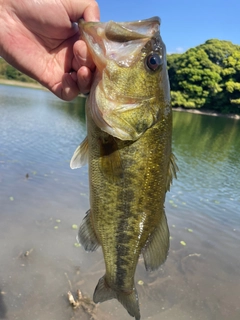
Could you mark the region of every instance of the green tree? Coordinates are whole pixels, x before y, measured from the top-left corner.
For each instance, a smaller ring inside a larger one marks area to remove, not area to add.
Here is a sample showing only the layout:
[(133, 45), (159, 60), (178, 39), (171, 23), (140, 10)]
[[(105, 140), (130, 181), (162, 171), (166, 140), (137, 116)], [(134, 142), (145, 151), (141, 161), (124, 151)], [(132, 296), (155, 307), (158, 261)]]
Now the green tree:
[(197, 47), (193, 48), (182, 54), (175, 54), (168, 56), (168, 68), (171, 87), (172, 105), (176, 107), (180, 106), (187, 108), (204, 108), (216, 110), (220, 112), (225, 112), (240, 113), (240, 46), (234, 45), (228, 41), (221, 41), (216, 39), (212, 39)]
[(10, 65), (7, 65), (5, 73), (7, 79), (12, 79), (14, 80), (18, 78), (20, 73), (19, 71)]
[(37, 82), (28, 76), (19, 71), (10, 65), (2, 58), (0, 58), (0, 78), (3, 78), (13, 80), (17, 80), (17, 81), (37, 83)]

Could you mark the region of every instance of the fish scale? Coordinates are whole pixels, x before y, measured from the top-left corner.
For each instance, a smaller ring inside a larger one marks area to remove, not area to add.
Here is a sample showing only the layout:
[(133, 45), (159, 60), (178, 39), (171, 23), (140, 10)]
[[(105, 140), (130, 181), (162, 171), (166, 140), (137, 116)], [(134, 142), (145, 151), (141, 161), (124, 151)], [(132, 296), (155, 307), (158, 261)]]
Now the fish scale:
[[(93, 299), (95, 303), (116, 298), (136, 320), (140, 319), (138, 297), (134, 282), (136, 267), (142, 252), (146, 270), (155, 270), (165, 261), (169, 247), (169, 232), (164, 209), (165, 194), (178, 170), (171, 150), (172, 128), (172, 117), (166, 61), (166, 50), (159, 33), (160, 19), (155, 17), (147, 20), (127, 23), (116, 23), (112, 21), (105, 23), (79, 22), (83, 37), (96, 65), (96, 71), (92, 88), (86, 104), (87, 129), (87, 138), (77, 149), (71, 161), (71, 168), (81, 167), (88, 159), (89, 169), (90, 199), (90, 208), (79, 229), (79, 241), (87, 251), (93, 251), (102, 246), (106, 270), (105, 274), (99, 281), (94, 293)], [(122, 51), (123, 44), (127, 52)], [(119, 52), (115, 49), (119, 47)]]

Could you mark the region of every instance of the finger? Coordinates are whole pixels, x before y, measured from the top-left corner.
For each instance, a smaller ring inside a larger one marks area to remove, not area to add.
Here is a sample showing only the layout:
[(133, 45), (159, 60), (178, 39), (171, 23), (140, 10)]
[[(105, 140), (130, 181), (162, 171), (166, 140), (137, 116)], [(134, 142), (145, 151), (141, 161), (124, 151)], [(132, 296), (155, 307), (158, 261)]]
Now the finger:
[(77, 71), (77, 80), (79, 91), (84, 94), (90, 93), (89, 92), (91, 88), (93, 77), (93, 72), (88, 68), (84, 66)]
[(100, 12), (99, 7), (96, 1), (92, 1), (91, 5), (90, 5), (86, 8), (84, 12), (83, 17), (85, 21), (99, 21), (100, 19)]
[(100, 17), (99, 7), (97, 2), (94, 0), (85, 0), (81, 1), (77, 0), (67, 1), (66, 8), (67, 10), (70, 18), (72, 22), (76, 22), (81, 18), (83, 17), (86, 21), (99, 21)]
[(63, 100), (69, 101), (75, 98), (79, 93), (78, 83), (78, 79), (76, 74), (74, 71), (71, 75), (70, 73), (65, 73), (62, 78), (62, 82), (59, 83), (54, 86), (51, 90), (53, 93)]
[(73, 48), (74, 57), (73, 62), (73, 66), (72, 64), (73, 69), (77, 71), (80, 67), (84, 66), (88, 67), (91, 71), (94, 71), (95, 67), (95, 65), (89, 53), (85, 42), (81, 40), (79, 40), (75, 42)]

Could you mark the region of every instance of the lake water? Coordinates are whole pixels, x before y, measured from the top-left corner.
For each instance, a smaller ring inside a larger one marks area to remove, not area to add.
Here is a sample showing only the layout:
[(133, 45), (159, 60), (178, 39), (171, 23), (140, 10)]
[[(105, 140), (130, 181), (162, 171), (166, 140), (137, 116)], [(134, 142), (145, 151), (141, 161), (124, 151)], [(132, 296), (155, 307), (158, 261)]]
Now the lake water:
[[(17, 320), (67, 320), (84, 319), (108, 320), (132, 319), (117, 301), (111, 300), (95, 307), (90, 301), (98, 280), (104, 273), (104, 265), (101, 250), (93, 253), (86, 253), (82, 247), (77, 247), (75, 224), (79, 224), (89, 207), (87, 166), (77, 170), (70, 170), (69, 163), (73, 152), (86, 133), (83, 107), (84, 101), (80, 99), (70, 102), (62, 102), (47, 91), (5, 86), (1, 85), (0, 90), (0, 319)], [(167, 197), (166, 209), (171, 235), (171, 246), (167, 261), (158, 271), (149, 273), (145, 271), (142, 259), (140, 259), (136, 274), (136, 284), (139, 296), (142, 319), (163, 320), (240, 320), (240, 314), (240, 121), (231, 119), (175, 112), (174, 119), (173, 150), (178, 160), (180, 171)], [(84, 295), (79, 308), (73, 309), (68, 300), (68, 290), (75, 296), (79, 288)]]

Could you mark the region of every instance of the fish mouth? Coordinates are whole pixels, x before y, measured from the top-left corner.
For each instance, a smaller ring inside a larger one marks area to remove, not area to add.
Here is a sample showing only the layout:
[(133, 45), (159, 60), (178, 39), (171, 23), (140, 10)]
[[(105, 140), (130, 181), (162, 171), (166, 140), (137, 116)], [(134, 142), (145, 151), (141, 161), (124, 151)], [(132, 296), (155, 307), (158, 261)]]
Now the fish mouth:
[[(108, 58), (109, 59), (113, 60), (121, 66), (129, 67), (136, 60), (136, 56), (146, 43), (150, 39), (158, 32), (160, 23), (160, 17), (152, 17), (152, 18), (130, 22), (116, 22), (112, 21), (106, 22), (85, 22), (83, 19), (79, 20), (79, 26), (81, 34), (81, 37), (86, 43), (94, 62), (99, 70), (101, 70), (106, 66)], [(133, 42), (135, 46), (132, 46)]]

